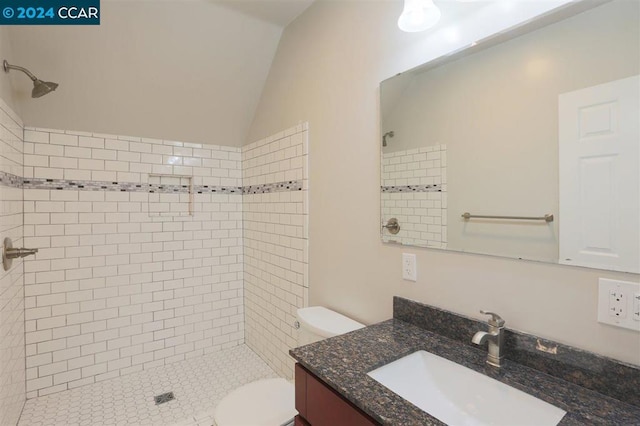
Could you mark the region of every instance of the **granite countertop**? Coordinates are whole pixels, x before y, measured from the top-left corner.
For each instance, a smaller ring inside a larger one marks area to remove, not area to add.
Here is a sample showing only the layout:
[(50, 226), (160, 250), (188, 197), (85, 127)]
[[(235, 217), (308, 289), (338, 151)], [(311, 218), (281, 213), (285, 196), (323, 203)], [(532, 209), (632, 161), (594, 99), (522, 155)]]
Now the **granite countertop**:
[(567, 411), (559, 425), (636, 425), (640, 424), (640, 407), (627, 403), (577, 385), (507, 359), (499, 370), (486, 364), (486, 350), (470, 346), (397, 319), (391, 319), (353, 332), (294, 349), (289, 352), (299, 363), (343, 396), (383, 425), (440, 425), (444, 424), (394, 393), (368, 376), (368, 372), (418, 350), (425, 350), (494, 378), (513, 387), (526, 392)]

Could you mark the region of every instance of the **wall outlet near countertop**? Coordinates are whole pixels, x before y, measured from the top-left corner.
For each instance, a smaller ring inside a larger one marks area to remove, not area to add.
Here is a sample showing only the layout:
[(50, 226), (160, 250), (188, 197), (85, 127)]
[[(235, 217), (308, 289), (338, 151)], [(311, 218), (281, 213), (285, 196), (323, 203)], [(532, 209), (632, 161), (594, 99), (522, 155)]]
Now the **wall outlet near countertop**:
[(402, 253), (402, 279), (410, 281), (417, 281), (417, 273), (416, 258), (415, 254)]
[(598, 322), (602, 323), (630, 329), (640, 332), (640, 283), (600, 278), (599, 283), (598, 312)]

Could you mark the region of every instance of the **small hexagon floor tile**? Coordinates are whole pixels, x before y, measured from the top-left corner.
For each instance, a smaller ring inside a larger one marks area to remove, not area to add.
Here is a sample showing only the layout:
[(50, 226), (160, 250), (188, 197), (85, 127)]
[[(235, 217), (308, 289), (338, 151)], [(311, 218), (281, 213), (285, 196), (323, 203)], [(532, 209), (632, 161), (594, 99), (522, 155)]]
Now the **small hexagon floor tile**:
[[(276, 373), (252, 351), (245, 344), (212, 354), (190, 359), (58, 393), (28, 400), (25, 405), (18, 426), (49, 426), (148, 425), (213, 426), (213, 411), (220, 400), (233, 389), (257, 379), (277, 377)], [(154, 396), (173, 391), (176, 399), (159, 405), (155, 405)]]

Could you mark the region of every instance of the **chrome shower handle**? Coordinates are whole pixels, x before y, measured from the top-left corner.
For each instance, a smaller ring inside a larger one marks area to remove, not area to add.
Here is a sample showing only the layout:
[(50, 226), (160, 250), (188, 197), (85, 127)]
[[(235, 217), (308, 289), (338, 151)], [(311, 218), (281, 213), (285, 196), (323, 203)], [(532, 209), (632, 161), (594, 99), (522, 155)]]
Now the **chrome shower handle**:
[(3, 242), (2, 253), (2, 259), (3, 267), (5, 271), (9, 270), (11, 268), (13, 259), (17, 258), (21, 258), (38, 253), (39, 249), (13, 248), (12, 242), (11, 238), (6, 237)]
[(21, 258), (25, 257), (29, 255), (34, 255), (38, 253), (38, 249), (16, 248), (12, 248), (8, 249), (5, 249), (4, 256), (6, 256), (8, 259)]
[(400, 230), (400, 226), (398, 221), (396, 218), (392, 218), (388, 220), (386, 225), (382, 225), (382, 228), (386, 228), (391, 234), (397, 234)]

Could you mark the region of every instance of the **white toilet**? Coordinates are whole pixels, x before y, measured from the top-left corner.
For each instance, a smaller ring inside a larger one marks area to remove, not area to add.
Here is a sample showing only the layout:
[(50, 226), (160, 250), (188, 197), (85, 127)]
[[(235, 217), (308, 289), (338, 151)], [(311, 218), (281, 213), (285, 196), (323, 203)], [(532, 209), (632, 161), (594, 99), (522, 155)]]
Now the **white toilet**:
[[(259, 380), (240, 387), (236, 389), (223, 398), (216, 408), (214, 414), (214, 419), (217, 426), (270, 426), (293, 425), (293, 419), (297, 412), (294, 407), (295, 403), (294, 384), (282, 378)], [(297, 309), (297, 320), (300, 326), (298, 344), (304, 345), (362, 328), (364, 325), (340, 314), (320, 306)]]

